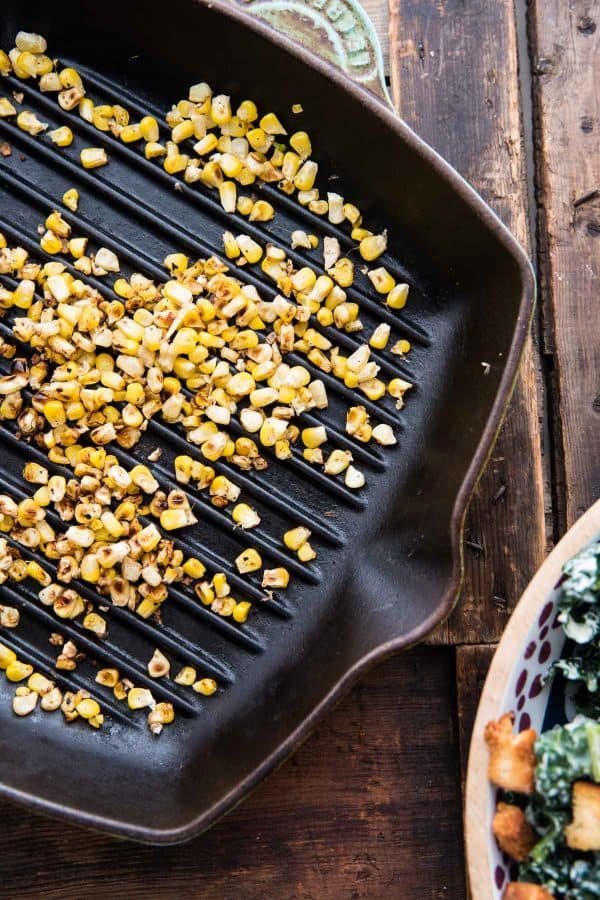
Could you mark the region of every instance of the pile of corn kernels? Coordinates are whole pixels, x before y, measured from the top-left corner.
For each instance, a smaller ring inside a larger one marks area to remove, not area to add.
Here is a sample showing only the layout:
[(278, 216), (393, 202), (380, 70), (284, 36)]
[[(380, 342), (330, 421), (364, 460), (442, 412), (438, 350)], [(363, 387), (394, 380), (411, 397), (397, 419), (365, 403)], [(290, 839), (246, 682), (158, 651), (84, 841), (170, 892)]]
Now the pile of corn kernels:
[[(47, 463), (27, 462), (22, 475), (31, 492), (23, 499), (0, 494), (0, 528), (11, 540), (0, 539), (0, 583), (32, 579), (39, 584), (39, 601), (61, 619), (76, 619), (99, 640), (108, 634), (105, 612), (112, 604), (158, 622), (172, 583), (190, 584), (201, 604), (243, 626), (251, 611), (251, 602), (234, 598), (225, 572), (210, 572), (198, 558), (185, 556), (168, 534), (198, 521), (184, 490), (164, 489), (145, 464), (128, 469), (119, 462), (119, 450), (132, 450), (155, 418), (181, 428), (192, 448), (175, 459), (174, 479), (182, 485), (194, 484), (241, 529), (250, 531), (262, 521), (233, 480), (214, 470), (219, 459), (245, 470), (266, 470), (270, 454), (285, 462), (298, 446), (305, 460), (352, 490), (361, 490), (366, 480), (349, 450), (334, 447), (325, 425), (302, 426), (302, 414), (328, 408), (327, 386), (315, 369), (358, 393), (341, 427), (356, 441), (392, 446), (397, 439), (390, 425), (373, 423), (359, 395), (375, 403), (390, 394), (400, 409), (411, 383), (396, 377), (385, 383), (371, 352), (388, 348), (392, 328), (383, 322), (347, 356), (336, 343), (336, 332), (361, 333), (360, 304), (349, 301), (345, 290), (354, 283), (354, 263), (335, 236), (323, 237), (323, 272), (308, 265), (297, 268), (285, 248), (226, 230), (223, 236), (223, 256), (194, 260), (179, 251), (165, 257), (165, 281), (158, 283), (140, 272), (124, 276), (118, 255), (106, 246), (91, 250), (87, 235), (74, 233), (67, 213), (51, 209), (39, 229), (40, 262), (0, 234), (0, 274), (13, 282), (0, 284), (0, 311), (11, 312), (12, 338), (0, 343), (0, 357), (11, 361), (11, 372), (0, 378), (0, 420), (16, 423), (17, 435), (45, 455)], [(375, 292), (391, 310), (403, 309), (409, 292), (383, 266), (368, 268), (387, 249), (387, 234), (374, 234), (363, 226), (360, 210), (335, 192), (320, 195), (310, 136), (301, 130), (289, 135), (275, 112), (260, 115), (253, 100), (243, 100), (233, 112), (230, 98), (199, 82), (166, 114), (166, 125), (149, 115), (134, 123), (123, 105), (95, 105), (76, 69), (62, 68), (47, 55), (45, 38), (19, 32), (14, 50), (0, 53), (0, 74), (36, 80), (40, 91), (56, 94), (59, 107), (127, 144), (142, 144), (144, 156), (188, 184), (217, 191), (224, 210), (263, 223), (277, 215), (272, 203), (238, 192), (260, 182), (270, 183), (334, 225), (347, 225)], [(61, 709), (68, 722), (81, 717), (97, 728), (104, 722), (100, 704), (84, 690), (64, 692), (5, 645), (0, 645), (0, 668), (18, 685), (12, 708), (20, 716), (36, 709)], [(150, 688), (137, 686), (116, 669), (101, 669), (95, 681), (133, 709), (148, 709), (148, 725), (156, 735), (175, 718), (171, 703), (156, 703)], [(71, 146), (75, 136), (67, 123), (51, 131), (13, 95), (0, 98), (0, 115), (31, 136), (46, 136), (58, 148)], [(232, 563), (240, 574), (260, 572), (265, 595), (287, 588), (291, 577), (285, 567), (265, 568), (259, 551), (250, 544)], [(298, 526), (282, 535), (282, 543), (306, 565), (317, 556), (308, 527)], [(217, 683), (186, 665), (173, 679), (207, 697), (217, 691)], [(84, 656), (73, 643), (54, 633), (49, 641), (60, 648), (55, 668), (73, 671)], [(255, 286), (244, 281), (244, 267), (258, 266), (276, 287), (275, 299), (265, 300)], [(79, 161), (88, 170), (110, 163), (105, 148), (82, 147)], [(150, 678), (171, 678), (171, 663), (158, 648), (147, 664)], [(318, 236), (295, 230), (290, 236), (290, 248), (318, 249)], [(78, 581), (91, 584), (107, 604), (100, 609), (70, 586)], [(17, 628), (20, 616), (17, 608), (1, 606), (0, 627)], [(76, 212), (82, 199), (74, 187), (61, 198), (67, 211)], [(114, 296), (107, 300), (88, 278), (106, 280)], [(402, 357), (410, 351), (409, 341), (399, 340), (388, 349)], [(289, 353), (306, 357), (307, 365), (284, 361)], [(45, 568), (31, 557), (34, 550), (49, 562)], [(238, 437), (227, 429), (234, 421), (244, 433)], [(55, 473), (56, 466), (69, 468), (71, 477)], [(166, 126), (170, 139), (159, 141)]]

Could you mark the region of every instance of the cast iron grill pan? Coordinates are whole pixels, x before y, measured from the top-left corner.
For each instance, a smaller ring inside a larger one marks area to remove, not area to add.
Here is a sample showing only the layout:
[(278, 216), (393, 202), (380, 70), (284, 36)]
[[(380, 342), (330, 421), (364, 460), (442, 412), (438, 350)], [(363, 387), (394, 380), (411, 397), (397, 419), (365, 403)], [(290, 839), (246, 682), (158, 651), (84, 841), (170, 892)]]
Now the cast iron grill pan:
[[(397, 314), (377, 301), (364, 274), (347, 293), (361, 308), (364, 333), (324, 332), (349, 353), (383, 320), (392, 326), (391, 341), (406, 336), (414, 348), (405, 360), (384, 351), (372, 353), (386, 381), (397, 374), (415, 384), (401, 413), (391, 398), (374, 404), (292, 353), (285, 360), (303, 364), (327, 384), (330, 407), (303, 416), (303, 424), (325, 424), (333, 447), (348, 448), (367, 477), (367, 488), (355, 493), (304, 461), (298, 449), (286, 464), (267, 451), (267, 472), (244, 472), (219, 460), (214, 469), (230, 476), (263, 519), (259, 527), (246, 533), (234, 527), (229, 514), (212, 506), (206, 492), (185, 488), (199, 523), (172, 537), (185, 554), (198, 556), (212, 573), (226, 571), (234, 596), (256, 604), (247, 624), (240, 626), (202, 606), (186, 585), (171, 585), (160, 625), (121, 608), (108, 609), (109, 636), (100, 642), (76, 621), (59, 620), (39, 602), (31, 581), (1, 586), (0, 597), (21, 610), (20, 628), (0, 633), (0, 639), (67, 689), (87, 688), (101, 703), (108, 720), (100, 732), (39, 712), (17, 723), (10, 710), (13, 687), (0, 680), (0, 777), (5, 795), (144, 841), (175, 841), (206, 827), (289, 749), (323, 702), (334, 695), (370, 657), (418, 639), (450, 610), (458, 588), (457, 535), (460, 516), (456, 496), (466, 493), (480, 463), (471, 463), (498, 394), (507, 393), (515, 356), (515, 323), (525, 323), (529, 275), (520, 253), (489, 213), (461, 184), (372, 102), (363, 106), (346, 90), (240, 21), (238, 14), (182, 0), (169, 5), (178, 40), (161, 28), (162, 3), (94, 4), (66, 4), (53, 22), (36, 1), (22, 11), (14, 0), (1, 27), (2, 47), (9, 48), (19, 27), (45, 34), (52, 55), (79, 70), (92, 100), (126, 105), (134, 119), (155, 114), (165, 140), (164, 114), (194, 80), (206, 79), (238, 101), (249, 95), (281, 113), (300, 101), (306, 114), (284, 116), (290, 128), (307, 127), (321, 165), (321, 190), (334, 189), (359, 203), (369, 224), (390, 229), (390, 249), (380, 262), (411, 287), (409, 307)], [(217, 193), (168, 175), (136, 145), (127, 145), (58, 107), (55, 97), (11, 76), (1, 81), (1, 93), (23, 92), (23, 105), (52, 127), (68, 123), (76, 135), (72, 147), (58, 150), (45, 135), (33, 139), (8, 120), (0, 120), (0, 140), (11, 144), (12, 156), (0, 160), (0, 232), (44, 262), (36, 229), (52, 209), (61, 209), (76, 235), (88, 235), (92, 251), (103, 245), (117, 252), (125, 276), (135, 271), (164, 282), (163, 257), (179, 249), (194, 257), (222, 254), (221, 233), (227, 229), (286, 247), (295, 264), (321, 268), (323, 251), (288, 250), (293, 229), (337, 236), (344, 249), (352, 244), (347, 235), (269, 185), (239, 190), (267, 198), (277, 208), (274, 221), (261, 224), (222, 211)], [(176, 486), (172, 461), (179, 453), (199, 454), (180, 429), (155, 419), (132, 452), (110, 447), (125, 467), (144, 460), (163, 488)], [(111, 666), (175, 707), (177, 719), (157, 740), (148, 732), (144, 714), (134, 714), (93, 681), (97, 667)], [(0, 421), (1, 490), (20, 500), (29, 488), (20, 477), (25, 460), (36, 460), (68, 478), (71, 471), (48, 463), (44, 452), (17, 439), (14, 423)], [(248, 545), (257, 547), (267, 567), (285, 564), (292, 576), (291, 587), (264, 603), (259, 577), (238, 575), (232, 560)], [(219, 682), (219, 694), (208, 700), (169, 679), (151, 680), (145, 666), (156, 646), (170, 658), (173, 675), (185, 663)], [(400, 443), (391, 449), (356, 442), (344, 432), (345, 409), (362, 402), (376, 422), (393, 424)], [(312, 529), (318, 560), (305, 566), (280, 543), (283, 531), (302, 522)], [(53, 671), (52, 630), (74, 641), (87, 658), (72, 674)], [(85, 146), (106, 147), (109, 166), (88, 173), (79, 164), (79, 151)], [(257, 266), (233, 272), (271, 299), (274, 287)], [(82, 196), (77, 214), (61, 208), (61, 194), (74, 185)], [(107, 605), (88, 584), (77, 582), (76, 590), (99, 605)], [(114, 299), (109, 278), (89, 280), (107, 298)], [(0, 337), (11, 340), (11, 312), (0, 321)], [(52, 561), (20, 547), (53, 574)], [(163, 450), (158, 462), (147, 462), (156, 446)], [(49, 513), (49, 522), (60, 531), (64, 523)], [(0, 275), (0, 284), (12, 288), (16, 282)]]

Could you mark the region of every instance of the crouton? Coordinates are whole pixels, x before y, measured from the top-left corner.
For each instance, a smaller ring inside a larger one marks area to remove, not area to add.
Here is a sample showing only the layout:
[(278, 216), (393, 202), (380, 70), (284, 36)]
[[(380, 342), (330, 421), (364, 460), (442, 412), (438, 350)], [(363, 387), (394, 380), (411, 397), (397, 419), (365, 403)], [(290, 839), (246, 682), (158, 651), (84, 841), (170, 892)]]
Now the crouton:
[(573, 786), (572, 802), (573, 808), (573, 822), (564, 829), (567, 843), (570, 848), (583, 851), (600, 851), (600, 785), (584, 782), (576, 782)]
[(513, 714), (508, 712), (497, 721), (488, 722), (485, 731), (485, 739), (490, 752), (488, 775), (490, 781), (505, 790), (525, 794), (531, 794), (534, 787), (534, 776), (535, 764), (534, 745), (537, 735), (534, 729), (528, 729), (514, 736), (512, 732)]
[(493, 822), (493, 833), (501, 850), (507, 853), (510, 857), (518, 862), (524, 862), (537, 842), (537, 835), (527, 820), (523, 811), (517, 806), (500, 802), (497, 807)]
[(550, 893), (542, 886), (534, 884), (521, 882), (512, 882), (507, 885), (503, 900), (554, 900), (554, 896)]

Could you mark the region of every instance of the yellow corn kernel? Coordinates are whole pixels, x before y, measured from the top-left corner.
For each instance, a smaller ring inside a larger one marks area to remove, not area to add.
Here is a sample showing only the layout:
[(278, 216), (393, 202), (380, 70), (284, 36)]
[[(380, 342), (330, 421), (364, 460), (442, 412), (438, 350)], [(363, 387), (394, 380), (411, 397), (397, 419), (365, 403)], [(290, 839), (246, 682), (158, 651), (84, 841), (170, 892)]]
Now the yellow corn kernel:
[(246, 216), (250, 214), (253, 208), (254, 204), (251, 198), (246, 196), (239, 196), (237, 203), (237, 211), (242, 215)]
[(82, 624), (85, 629), (91, 631), (99, 637), (104, 637), (107, 632), (107, 627), (106, 620), (98, 614), (94, 612), (89, 612), (84, 618)]
[(311, 160), (307, 160), (301, 167), (295, 177), (293, 183), (298, 191), (308, 191), (312, 189), (315, 183), (318, 171), (318, 164)]
[(210, 678), (204, 678), (197, 681), (193, 685), (193, 690), (205, 696), (209, 696), (215, 693), (217, 689), (217, 684), (215, 680)]
[(8, 55), (4, 50), (0, 50), (0, 75), (5, 76), (9, 76), (12, 70), (12, 67), (10, 59)]
[(361, 240), (359, 246), (360, 255), (367, 261), (372, 261), (379, 257), (387, 249), (387, 236), (385, 232), (378, 235), (368, 235)]
[(269, 570), (264, 570), (262, 582), (262, 587), (269, 589), (272, 588), (284, 588), (282, 589), (288, 588), (290, 576), (288, 570), (282, 567)]
[(406, 304), (410, 287), (406, 284), (397, 284), (389, 293), (386, 299), (386, 305), (393, 309), (402, 309)]
[(216, 95), (212, 97), (210, 109), (210, 114), (214, 124), (221, 125), (227, 124), (231, 120), (232, 116), (230, 97), (225, 95)]
[(303, 526), (298, 526), (285, 532), (283, 536), (283, 542), (286, 547), (291, 550), (298, 551), (302, 545), (308, 541), (311, 535), (311, 531), (307, 528)]
[(311, 156), (312, 147), (309, 135), (305, 131), (300, 131), (295, 133), (291, 136), (289, 141), (290, 145), (302, 159), (306, 159)]
[(48, 131), (48, 136), (57, 146), (62, 147), (70, 146), (74, 138), (72, 130), (67, 126), (62, 126), (49, 132)]
[(74, 259), (79, 259), (84, 256), (87, 248), (88, 241), (88, 237), (82, 237), (80, 238), (74, 238), (68, 241), (68, 248), (69, 252)]
[(44, 234), (40, 240), (40, 247), (47, 253), (51, 255), (55, 255), (62, 252), (63, 246), (62, 240), (56, 235), (52, 231), (48, 230)]
[(132, 123), (122, 128), (119, 137), (125, 143), (131, 143), (139, 141), (143, 138), (142, 130), (139, 123)]
[(130, 709), (135, 710), (150, 706), (154, 703), (154, 700), (152, 694), (148, 689), (136, 687), (132, 687), (127, 695), (127, 699)]
[(92, 698), (82, 698), (76, 705), (76, 711), (81, 717), (87, 720), (99, 715), (101, 711), (100, 705)]
[(48, 128), (47, 123), (40, 122), (35, 113), (28, 111), (23, 111), (18, 114), (16, 121), (19, 128), (30, 135), (34, 136), (43, 132)]
[(17, 655), (13, 650), (2, 644), (0, 644), (0, 669), (6, 670), (8, 666), (15, 662), (17, 659)]
[(0, 97), (0, 118), (10, 117), (16, 115), (16, 109), (12, 103), (9, 99), (5, 97)]
[(385, 395), (386, 389), (385, 383), (379, 379), (375, 378), (360, 383), (359, 388), (370, 400), (375, 401), (380, 399)]
[(388, 384), (388, 392), (395, 400), (401, 400), (404, 394), (405, 393), (412, 388), (412, 384), (400, 378), (393, 378)]
[(114, 688), (119, 681), (119, 670), (112, 668), (98, 670), (94, 681), (106, 687)]
[(161, 157), (166, 155), (166, 148), (161, 143), (157, 142), (147, 142), (145, 146), (144, 152), (146, 159), (152, 159)]
[(161, 514), (160, 519), (160, 524), (164, 529), (169, 531), (188, 526), (198, 521), (193, 515), (189, 509), (176, 508), (164, 510)]
[(378, 293), (387, 294), (395, 287), (395, 280), (383, 266), (368, 272), (369, 279)]
[(375, 329), (369, 340), (369, 345), (375, 349), (383, 350), (388, 345), (391, 330), (389, 325), (385, 323), (381, 323)]
[(243, 503), (239, 503), (232, 510), (232, 520), (243, 529), (250, 529), (259, 525), (261, 520), (257, 512), (247, 504)]
[(311, 561), (315, 559), (317, 555), (316, 552), (310, 543), (307, 541), (299, 547), (297, 553), (298, 557), (301, 562), (306, 563)]
[(263, 222), (268, 221), (274, 218), (275, 212), (273, 206), (268, 202), (263, 200), (255, 201), (249, 216), (249, 221), (256, 221)]
[(288, 134), (278, 118), (274, 113), (269, 112), (260, 119), (260, 128), (266, 133), (270, 135), (283, 135)]
[(249, 548), (245, 550), (236, 558), (235, 563), (238, 570), (242, 575), (250, 572), (256, 571), (262, 567), (262, 559), (259, 553), (253, 548)]
[(175, 683), (187, 686), (192, 686), (197, 679), (197, 673), (195, 668), (191, 666), (184, 666), (174, 678)]
[(81, 165), (86, 169), (92, 169), (106, 165), (108, 162), (108, 158), (106, 152), (103, 148), (84, 148), (80, 154)]
[(224, 181), (219, 187), (219, 193), (221, 204), (225, 211), (229, 213), (233, 213), (236, 211), (237, 189), (235, 183), (232, 181)]
[(65, 409), (63, 403), (59, 401), (49, 400), (44, 403), (42, 410), (43, 413), (50, 425), (54, 428), (65, 423), (66, 419)]
[(22, 662), (16, 659), (6, 666), (6, 676), (9, 681), (14, 682), (22, 681), (28, 678), (33, 672), (33, 666)]
[(235, 621), (240, 624), (244, 623), (247, 619), (252, 606), (250, 602), (246, 601), (243, 601), (236, 603), (236, 604), (233, 610), (232, 616)]
[(186, 575), (195, 579), (201, 578), (206, 573), (206, 568), (201, 561), (194, 557), (190, 557), (183, 563), (183, 570)]
[(53, 682), (40, 673), (38, 672), (33, 672), (33, 674), (29, 677), (27, 686), (31, 690), (40, 695), (48, 693), (53, 687)]
[(305, 446), (310, 449), (314, 449), (320, 446), (327, 441), (327, 433), (325, 427), (321, 425), (303, 429), (301, 433), (302, 440)]
[(239, 235), (237, 238), (237, 243), (242, 254), (248, 263), (253, 264), (257, 263), (261, 258), (263, 254), (262, 247), (248, 235)]

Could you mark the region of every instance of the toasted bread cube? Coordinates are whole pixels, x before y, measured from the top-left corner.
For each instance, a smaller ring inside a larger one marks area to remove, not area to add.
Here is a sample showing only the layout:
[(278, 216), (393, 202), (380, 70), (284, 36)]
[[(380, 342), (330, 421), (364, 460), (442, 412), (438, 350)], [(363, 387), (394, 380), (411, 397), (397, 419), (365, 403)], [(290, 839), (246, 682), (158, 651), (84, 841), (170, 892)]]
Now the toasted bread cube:
[(489, 722), (485, 730), (485, 739), (490, 752), (488, 775), (490, 781), (505, 790), (530, 795), (534, 786), (535, 756), (534, 747), (537, 735), (534, 729), (527, 729), (514, 737), (512, 730), (514, 715), (508, 712), (497, 721)]
[(565, 828), (565, 835), (568, 846), (575, 850), (588, 851), (600, 851), (600, 785), (584, 782), (576, 782), (573, 786), (572, 802), (573, 806), (573, 822)]
[(497, 806), (492, 828), (500, 849), (505, 852), (513, 859), (519, 862), (526, 861), (532, 849), (537, 842), (537, 835), (527, 820), (523, 811), (518, 806), (500, 802)]
[(546, 890), (543, 886), (529, 883), (512, 882), (507, 885), (503, 900), (554, 900), (553, 895)]

